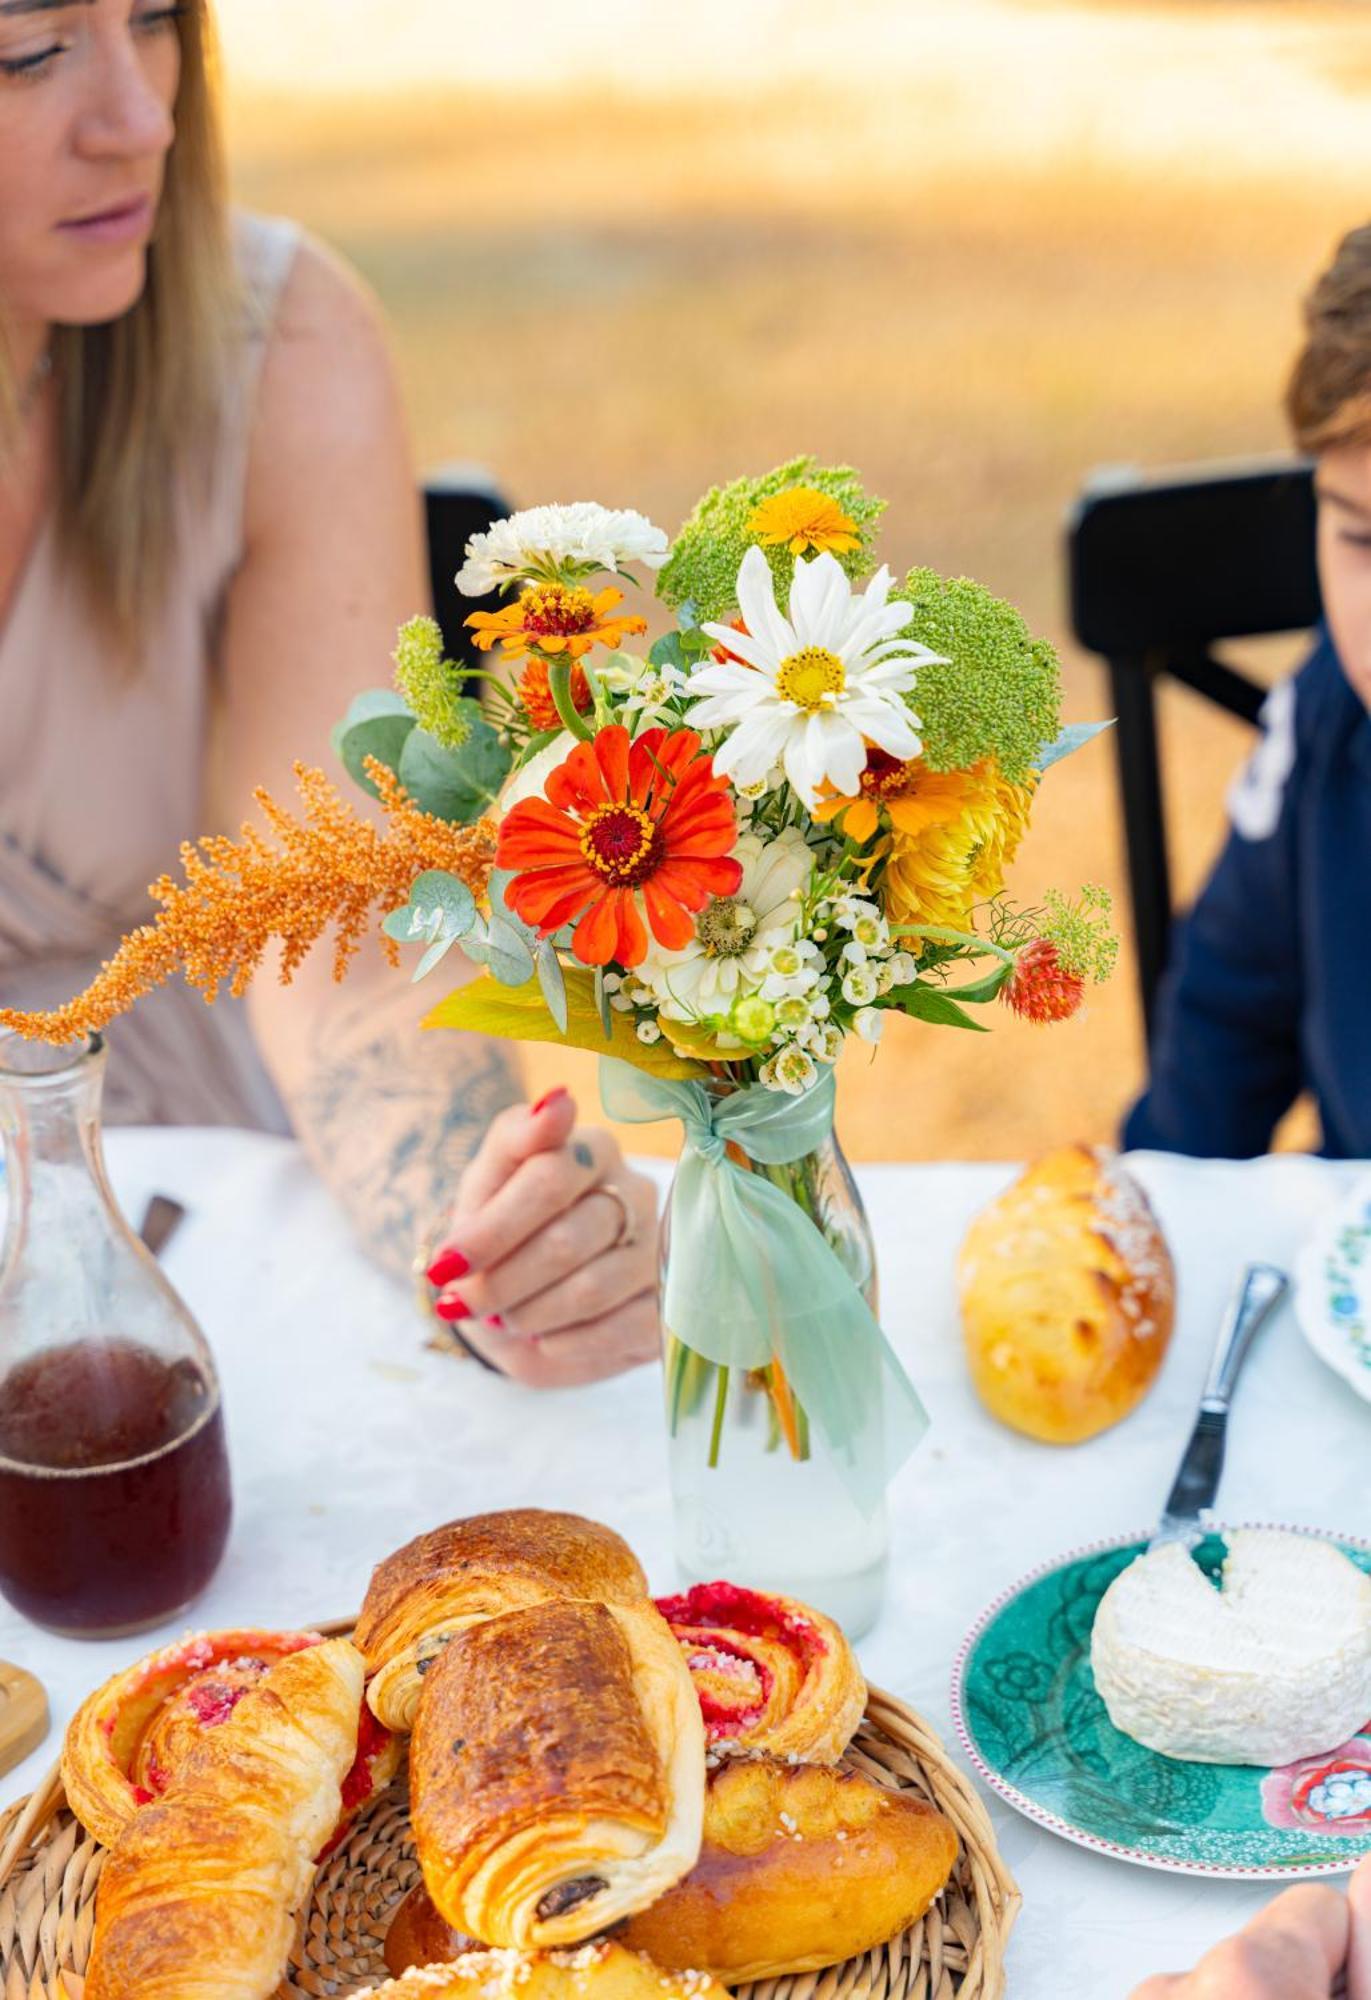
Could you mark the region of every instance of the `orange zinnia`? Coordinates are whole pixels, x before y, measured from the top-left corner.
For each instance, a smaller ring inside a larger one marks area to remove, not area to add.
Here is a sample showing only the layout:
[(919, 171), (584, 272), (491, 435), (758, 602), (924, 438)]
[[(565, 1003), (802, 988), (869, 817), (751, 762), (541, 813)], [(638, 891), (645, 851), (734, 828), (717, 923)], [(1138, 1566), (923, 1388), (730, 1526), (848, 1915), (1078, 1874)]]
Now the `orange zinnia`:
[(498, 831), (497, 866), (516, 871), (505, 897), (518, 916), (547, 936), (574, 922), (573, 953), (583, 964), (637, 966), (647, 954), (648, 938), (639, 900), (654, 938), (665, 949), (682, 949), (695, 935), (691, 916), (713, 897), (733, 895), (741, 884), (741, 864), (730, 856), (738, 831), (727, 783), (716, 777), (696, 731), (651, 729), (632, 742), (623, 725), (610, 725), (576, 746), (545, 782), (545, 797), (522, 800), (511, 809)]
[(610, 586), (594, 594), (582, 586), (551, 582), (533, 584), (497, 613), (475, 612), (466, 619), (478, 648), (488, 651), (498, 642), (509, 658), (567, 655), (574, 661), (600, 643), (618, 651), (626, 634), (641, 634), (647, 630), (644, 618), (615, 611), (624, 594)]
[[(517, 684), (517, 694), (531, 725), (540, 732), (560, 730), (564, 725), (551, 693), (549, 682), (549, 662), (538, 659), (530, 659)], [(593, 705), (591, 691), (583, 668), (578, 663), (572, 667), (569, 686), (570, 700), (577, 713), (586, 714)]]
[(882, 809), (898, 832), (913, 835), (955, 819), (965, 811), (968, 791), (967, 777), (962, 772), (934, 773), (922, 759), (900, 760), (873, 744), (869, 744), (857, 795), (823, 797), (812, 816), (822, 823), (841, 817), (843, 835), (859, 844), (870, 839), (879, 828)]

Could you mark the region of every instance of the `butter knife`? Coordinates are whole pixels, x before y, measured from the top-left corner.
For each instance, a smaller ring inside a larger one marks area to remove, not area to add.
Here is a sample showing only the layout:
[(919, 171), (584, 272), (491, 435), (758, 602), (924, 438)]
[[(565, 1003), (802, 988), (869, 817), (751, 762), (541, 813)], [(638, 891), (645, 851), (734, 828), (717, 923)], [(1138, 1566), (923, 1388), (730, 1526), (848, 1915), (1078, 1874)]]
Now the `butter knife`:
[(1149, 1550), (1173, 1541), (1192, 1549), (1207, 1533), (1206, 1517), (1216, 1498), (1223, 1469), (1228, 1415), (1234, 1388), (1256, 1331), (1289, 1288), (1286, 1274), (1272, 1265), (1260, 1263), (1249, 1266), (1225, 1313), (1192, 1435), (1182, 1458), (1158, 1528), (1148, 1545)]

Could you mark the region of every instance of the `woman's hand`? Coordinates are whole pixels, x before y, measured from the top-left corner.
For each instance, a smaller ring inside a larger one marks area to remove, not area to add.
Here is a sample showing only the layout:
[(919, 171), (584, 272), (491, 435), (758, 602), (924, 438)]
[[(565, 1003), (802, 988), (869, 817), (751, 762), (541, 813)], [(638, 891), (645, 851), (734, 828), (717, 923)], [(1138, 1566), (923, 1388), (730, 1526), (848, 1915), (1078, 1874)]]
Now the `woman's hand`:
[(1327, 2000), (1345, 1993), (1347, 2000), (1371, 2000), (1371, 1861), (1368, 1857), (1353, 1875), (1347, 1897), (1328, 1887), (1296, 1886), (1277, 1897), (1237, 1935), (1221, 1942), (1190, 1974), (1154, 1977), (1137, 1988), (1132, 2000)]
[(440, 1292), (435, 1308), (442, 1318), (461, 1323), (462, 1339), (503, 1373), (532, 1387), (560, 1387), (594, 1381), (655, 1359), (660, 1349), (656, 1191), (651, 1181), (626, 1167), (613, 1136), (599, 1129), (577, 1130), (575, 1102), (566, 1090), (556, 1090), (533, 1107), (517, 1106), (499, 1113), (458, 1186), (457, 1199), (427, 1276)]

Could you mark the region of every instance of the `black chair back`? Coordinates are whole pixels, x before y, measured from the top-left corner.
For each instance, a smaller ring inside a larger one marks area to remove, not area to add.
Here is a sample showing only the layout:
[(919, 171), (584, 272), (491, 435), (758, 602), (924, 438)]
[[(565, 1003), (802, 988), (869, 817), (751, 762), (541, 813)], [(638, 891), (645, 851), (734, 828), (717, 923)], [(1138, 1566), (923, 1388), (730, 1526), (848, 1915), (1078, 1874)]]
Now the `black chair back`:
[(1220, 640), (1307, 629), (1322, 615), (1315, 559), (1312, 467), (1307, 461), (1283, 459), (1199, 467), (1161, 475), (1106, 472), (1091, 478), (1069, 518), (1067, 546), (1071, 625), (1078, 642), (1103, 657), (1109, 676), (1143, 1017), (1151, 1031), (1158, 982), (1166, 964), (1172, 919), (1172, 901), (1156, 708), (1156, 682), (1167, 674), (1254, 725), (1266, 690), (1216, 657), (1211, 648)]
[(463, 596), (456, 588), (455, 577), (463, 562), (467, 540), (513, 510), (490, 478), (480, 467), (456, 465), (438, 469), (425, 480), (424, 493), (432, 600), (449, 658), (473, 666), (480, 658), (463, 623), (473, 610), (494, 607), (494, 598), (476, 599)]

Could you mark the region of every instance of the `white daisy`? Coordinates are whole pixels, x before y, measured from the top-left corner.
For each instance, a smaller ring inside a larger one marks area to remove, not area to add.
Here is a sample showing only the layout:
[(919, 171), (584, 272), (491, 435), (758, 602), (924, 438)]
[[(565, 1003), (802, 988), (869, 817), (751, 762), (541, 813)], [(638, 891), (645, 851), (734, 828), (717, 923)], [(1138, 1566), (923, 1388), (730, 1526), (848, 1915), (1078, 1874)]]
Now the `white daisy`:
[(465, 549), (466, 560), (455, 581), (465, 595), (482, 596), (499, 587), (525, 577), (567, 581), (602, 570), (617, 573), (621, 564), (640, 562), (652, 569), (662, 566), (669, 552), (667, 534), (634, 509), (612, 510), (593, 502), (545, 505), (517, 512), (470, 538)]
[(698, 726), (731, 731), (714, 757), (715, 771), (740, 783), (753, 783), (778, 762), (805, 804), (812, 808), (825, 781), (844, 794), (856, 794), (870, 742), (903, 761), (919, 755), (922, 745), (904, 697), (913, 687), (918, 666), (941, 658), (914, 640), (896, 637), (913, 615), (912, 606), (887, 602), (893, 579), (884, 566), (857, 597), (837, 560), (827, 552), (796, 564), (786, 617), (778, 609), (767, 559), (756, 545), (748, 550), (738, 573), (737, 598), (746, 631), (715, 623), (701, 628), (738, 658), (701, 667), (690, 677), (689, 692), (700, 697), (690, 718)]
[(742, 880), (734, 896), (712, 899), (694, 918), (695, 938), (679, 951), (667, 951), (653, 943), (636, 973), (657, 997), (663, 1018), (687, 1021), (728, 1014), (740, 995), (756, 992), (767, 976), (774, 950), (796, 939), (802, 907), (796, 891), (803, 889), (812, 871), (812, 855), (797, 829), (786, 829), (769, 843), (750, 831), (740, 835), (732, 853), (742, 866)]

